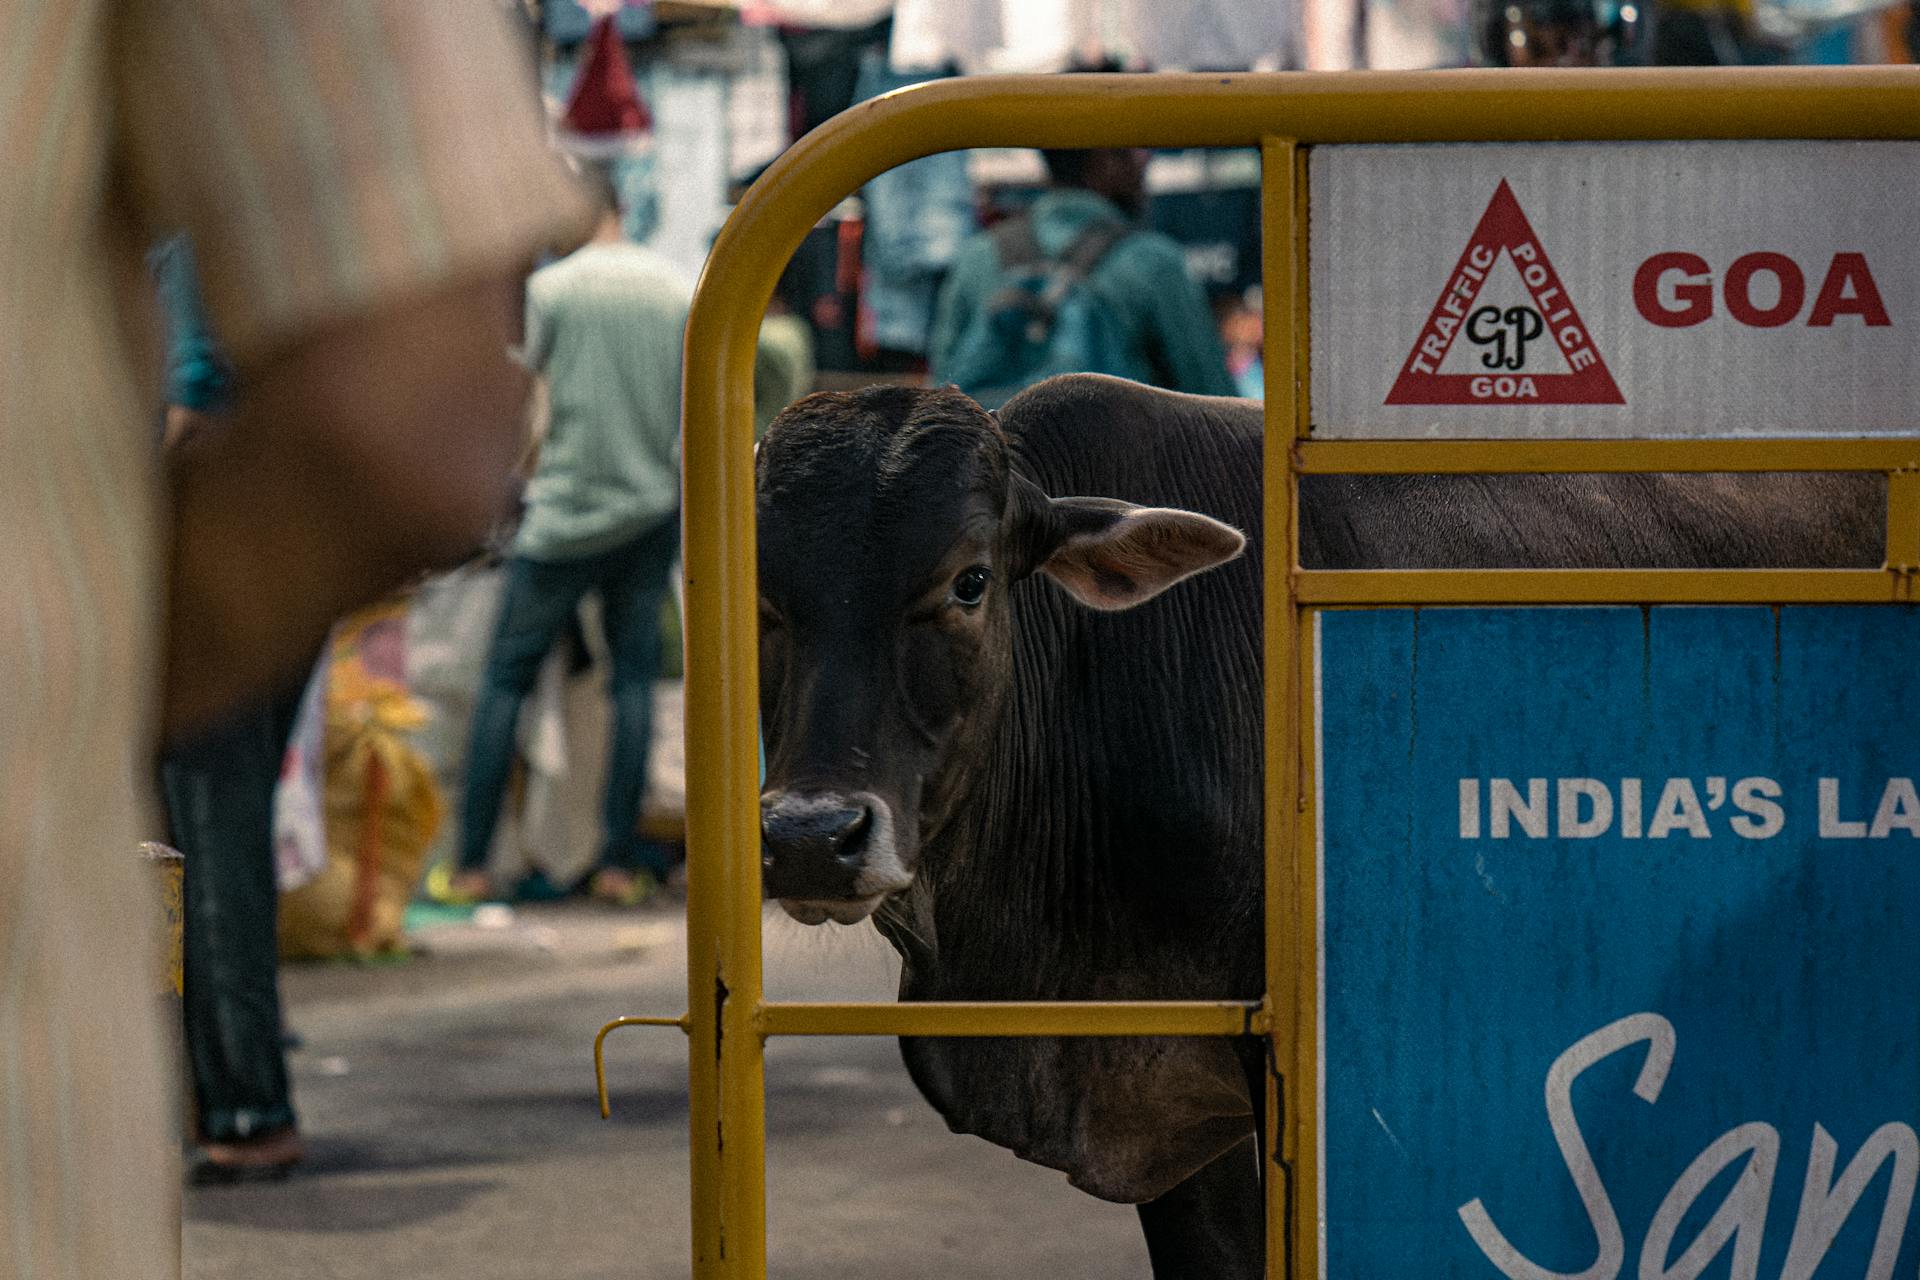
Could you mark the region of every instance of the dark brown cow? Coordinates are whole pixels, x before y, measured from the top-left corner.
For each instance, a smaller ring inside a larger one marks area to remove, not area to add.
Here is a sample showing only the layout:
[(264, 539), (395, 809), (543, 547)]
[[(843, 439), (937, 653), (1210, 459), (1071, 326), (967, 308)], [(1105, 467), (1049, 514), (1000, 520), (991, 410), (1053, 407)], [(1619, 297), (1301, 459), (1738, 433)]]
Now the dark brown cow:
[[(808, 397), (777, 418), (758, 452), (763, 712), (769, 767), (763, 803), (766, 893), (802, 922), (873, 920), (904, 958), (904, 1000), (1257, 998), (1262, 988), (1261, 409), (1256, 403), (1185, 396), (1085, 374), (1055, 379), (1016, 397), (995, 419), (958, 392), (885, 389)], [(1259, 1177), (1253, 1147), (1258, 1056), (1220, 1039), (906, 1039), (902, 1050), (915, 1082), (956, 1131), (978, 1134), (1055, 1169), (1095, 1196), (1138, 1204), (1157, 1277), (1255, 1277), (1263, 1269)], [(1302, 558), (1326, 568), (1878, 564), (1878, 481), (1862, 477), (1325, 477), (1305, 486)]]

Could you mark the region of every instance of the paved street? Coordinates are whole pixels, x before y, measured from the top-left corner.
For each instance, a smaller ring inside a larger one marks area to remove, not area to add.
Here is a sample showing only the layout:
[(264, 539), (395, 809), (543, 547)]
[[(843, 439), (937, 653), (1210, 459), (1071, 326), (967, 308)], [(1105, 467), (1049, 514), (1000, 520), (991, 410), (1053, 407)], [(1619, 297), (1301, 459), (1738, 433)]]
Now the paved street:
[[(591, 1039), (601, 1022), (620, 1013), (679, 1013), (684, 1003), (684, 933), (677, 904), (623, 914), (570, 905), (517, 911), (503, 926), (447, 925), (423, 932), (424, 954), (404, 965), (296, 967), (284, 976), (290, 1020), (304, 1044), (293, 1056), (297, 1105), (310, 1140), (309, 1165), (285, 1184), (189, 1191), (185, 1248), (187, 1280), (433, 1280), (647, 1280), (688, 1275), (685, 1042), (674, 1030), (629, 1030), (608, 1039), (614, 1120), (599, 1120), (592, 1095)], [(1110, 1280), (1147, 1274), (1133, 1210), (1100, 1203), (977, 1139), (951, 1135), (910, 1086), (891, 1039), (775, 1040), (769, 1053), (770, 1275), (795, 1280), (907, 1277)], [(807, 930), (777, 915), (766, 924), (769, 994), (789, 998), (886, 998), (892, 989), (890, 954), (868, 928)]]

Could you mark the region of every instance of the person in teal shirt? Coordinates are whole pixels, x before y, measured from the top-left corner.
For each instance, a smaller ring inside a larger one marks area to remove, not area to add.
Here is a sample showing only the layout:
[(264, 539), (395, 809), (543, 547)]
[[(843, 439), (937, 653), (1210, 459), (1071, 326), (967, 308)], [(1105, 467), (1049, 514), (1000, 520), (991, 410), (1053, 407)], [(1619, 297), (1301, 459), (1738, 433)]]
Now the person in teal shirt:
[[(1230, 396), (1236, 391), (1205, 293), (1187, 274), (1183, 252), (1170, 237), (1136, 228), (1116, 239), (1086, 276), (1090, 291), (1101, 300), (1132, 357), (1128, 363), (1151, 371), (1153, 384), (1189, 393)], [(1143, 202), (1146, 152), (1126, 147), (1091, 151), (1044, 151), (1052, 183), (1021, 217), (1029, 219), (1034, 244), (1050, 261), (1060, 261), (1090, 227), (1105, 223), (1132, 224)], [(938, 297), (929, 347), (931, 381), (938, 386), (952, 381), (955, 354), (978, 315), (1003, 287), (1005, 272), (993, 234), (973, 236), (961, 249)]]

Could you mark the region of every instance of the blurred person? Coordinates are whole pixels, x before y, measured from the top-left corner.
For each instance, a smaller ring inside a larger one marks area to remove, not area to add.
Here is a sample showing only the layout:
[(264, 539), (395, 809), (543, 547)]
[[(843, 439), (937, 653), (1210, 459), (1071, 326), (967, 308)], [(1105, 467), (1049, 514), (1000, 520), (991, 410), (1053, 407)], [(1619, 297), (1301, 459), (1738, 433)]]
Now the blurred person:
[[(178, 1276), (177, 1167), (156, 990), (157, 903), (133, 851), (151, 827), (147, 775), (158, 731), (186, 735), (299, 672), (331, 620), (423, 567), (458, 559), (485, 534), (507, 497), (527, 379), (505, 352), (518, 333), (513, 290), (536, 248), (583, 232), (580, 195), (546, 151), (527, 56), (490, 0), (361, 0), (353, 5), (216, 0), (0, 0), (0, 140), (11, 160), (0, 194), (0, 596), (0, 914), (0, 1179), (12, 1189), (0, 1218), (0, 1252), (15, 1273), (109, 1280)], [(234, 365), (236, 397), (226, 420), (168, 456), (164, 490), (146, 424), (160, 395), (141, 247), (178, 226), (196, 243), (209, 312)]]
[(571, 631), (584, 596), (598, 594), (612, 663), (611, 746), (602, 803), (602, 846), (588, 889), (601, 900), (630, 905), (650, 895), (670, 870), (664, 849), (638, 833), (652, 737), (653, 689), (662, 661), (661, 616), (679, 543), (679, 455), (681, 348), (692, 286), (666, 257), (625, 237), (617, 192), (603, 170), (590, 174), (601, 198), (602, 218), (589, 244), (532, 276), (527, 291), (525, 361), (545, 385), (548, 421), (508, 560), (505, 591), (473, 715), (462, 799), (458, 865), (439, 896), (452, 901), (473, 901), (495, 892), (486, 867), (516, 751), (516, 724), (547, 653)]
[(195, 1183), (219, 1183), (284, 1176), (303, 1156), (287, 1068), (278, 979), (277, 883), (273, 845), (274, 796), (284, 753), (301, 701), (297, 690), (235, 713), (170, 748), (162, 764), (162, 789), (172, 843), (185, 854), (183, 914), (183, 1025), (199, 1154), (188, 1175)]
[(1024, 387), (1061, 372), (1100, 372), (1194, 394), (1231, 395), (1235, 392), (1207, 296), (1186, 270), (1183, 252), (1173, 239), (1135, 226), (1143, 204), (1147, 151), (1130, 148), (1043, 151), (1051, 183), (1027, 211), (971, 238), (961, 249), (938, 297), (929, 350), (932, 384), (952, 383), (992, 409)]
[[(757, 339), (754, 385), (754, 425), (756, 441), (784, 408), (813, 391), (818, 373), (813, 324), (796, 312), (794, 299), (806, 293), (795, 267), (800, 261), (798, 254), (785, 265), (765, 309)], [(730, 209), (738, 204), (772, 164), (767, 164), (731, 184), (728, 195)]]
[(1253, 286), (1241, 297), (1226, 296), (1215, 302), (1218, 329), (1222, 337), (1229, 374), (1235, 380), (1237, 394), (1242, 398), (1259, 399), (1264, 398), (1264, 329), (1263, 292), (1260, 286)]
[[(172, 745), (161, 761), (161, 788), (170, 840), (187, 855), (184, 863), (182, 1021), (199, 1155), (190, 1175), (198, 1183), (284, 1175), (302, 1156), (286, 1063), (278, 982), (276, 869), (273, 840), (273, 804), (283, 756), (303, 694), (297, 686), (260, 704), (230, 714), (219, 724)], [(191, 246), (184, 236), (165, 240), (149, 257), (166, 323), (166, 445), (173, 449), (218, 426), (232, 398), (232, 372), (212, 333), (198, 290)]]
[(755, 436), (757, 440), (785, 407), (813, 391), (817, 371), (812, 329), (805, 320), (794, 314), (778, 291), (770, 300), (757, 338), (754, 395)]

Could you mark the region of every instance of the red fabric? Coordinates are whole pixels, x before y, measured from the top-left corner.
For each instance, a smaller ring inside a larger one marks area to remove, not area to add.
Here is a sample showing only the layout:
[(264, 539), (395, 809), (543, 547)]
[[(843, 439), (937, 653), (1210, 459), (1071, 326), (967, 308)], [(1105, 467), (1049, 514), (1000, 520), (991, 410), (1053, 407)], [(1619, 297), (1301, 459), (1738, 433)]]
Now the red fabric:
[(563, 126), (568, 132), (590, 139), (605, 139), (648, 132), (652, 126), (651, 115), (638, 90), (614, 16), (610, 14), (596, 18), (588, 39), (588, 54), (577, 77), (566, 108)]

